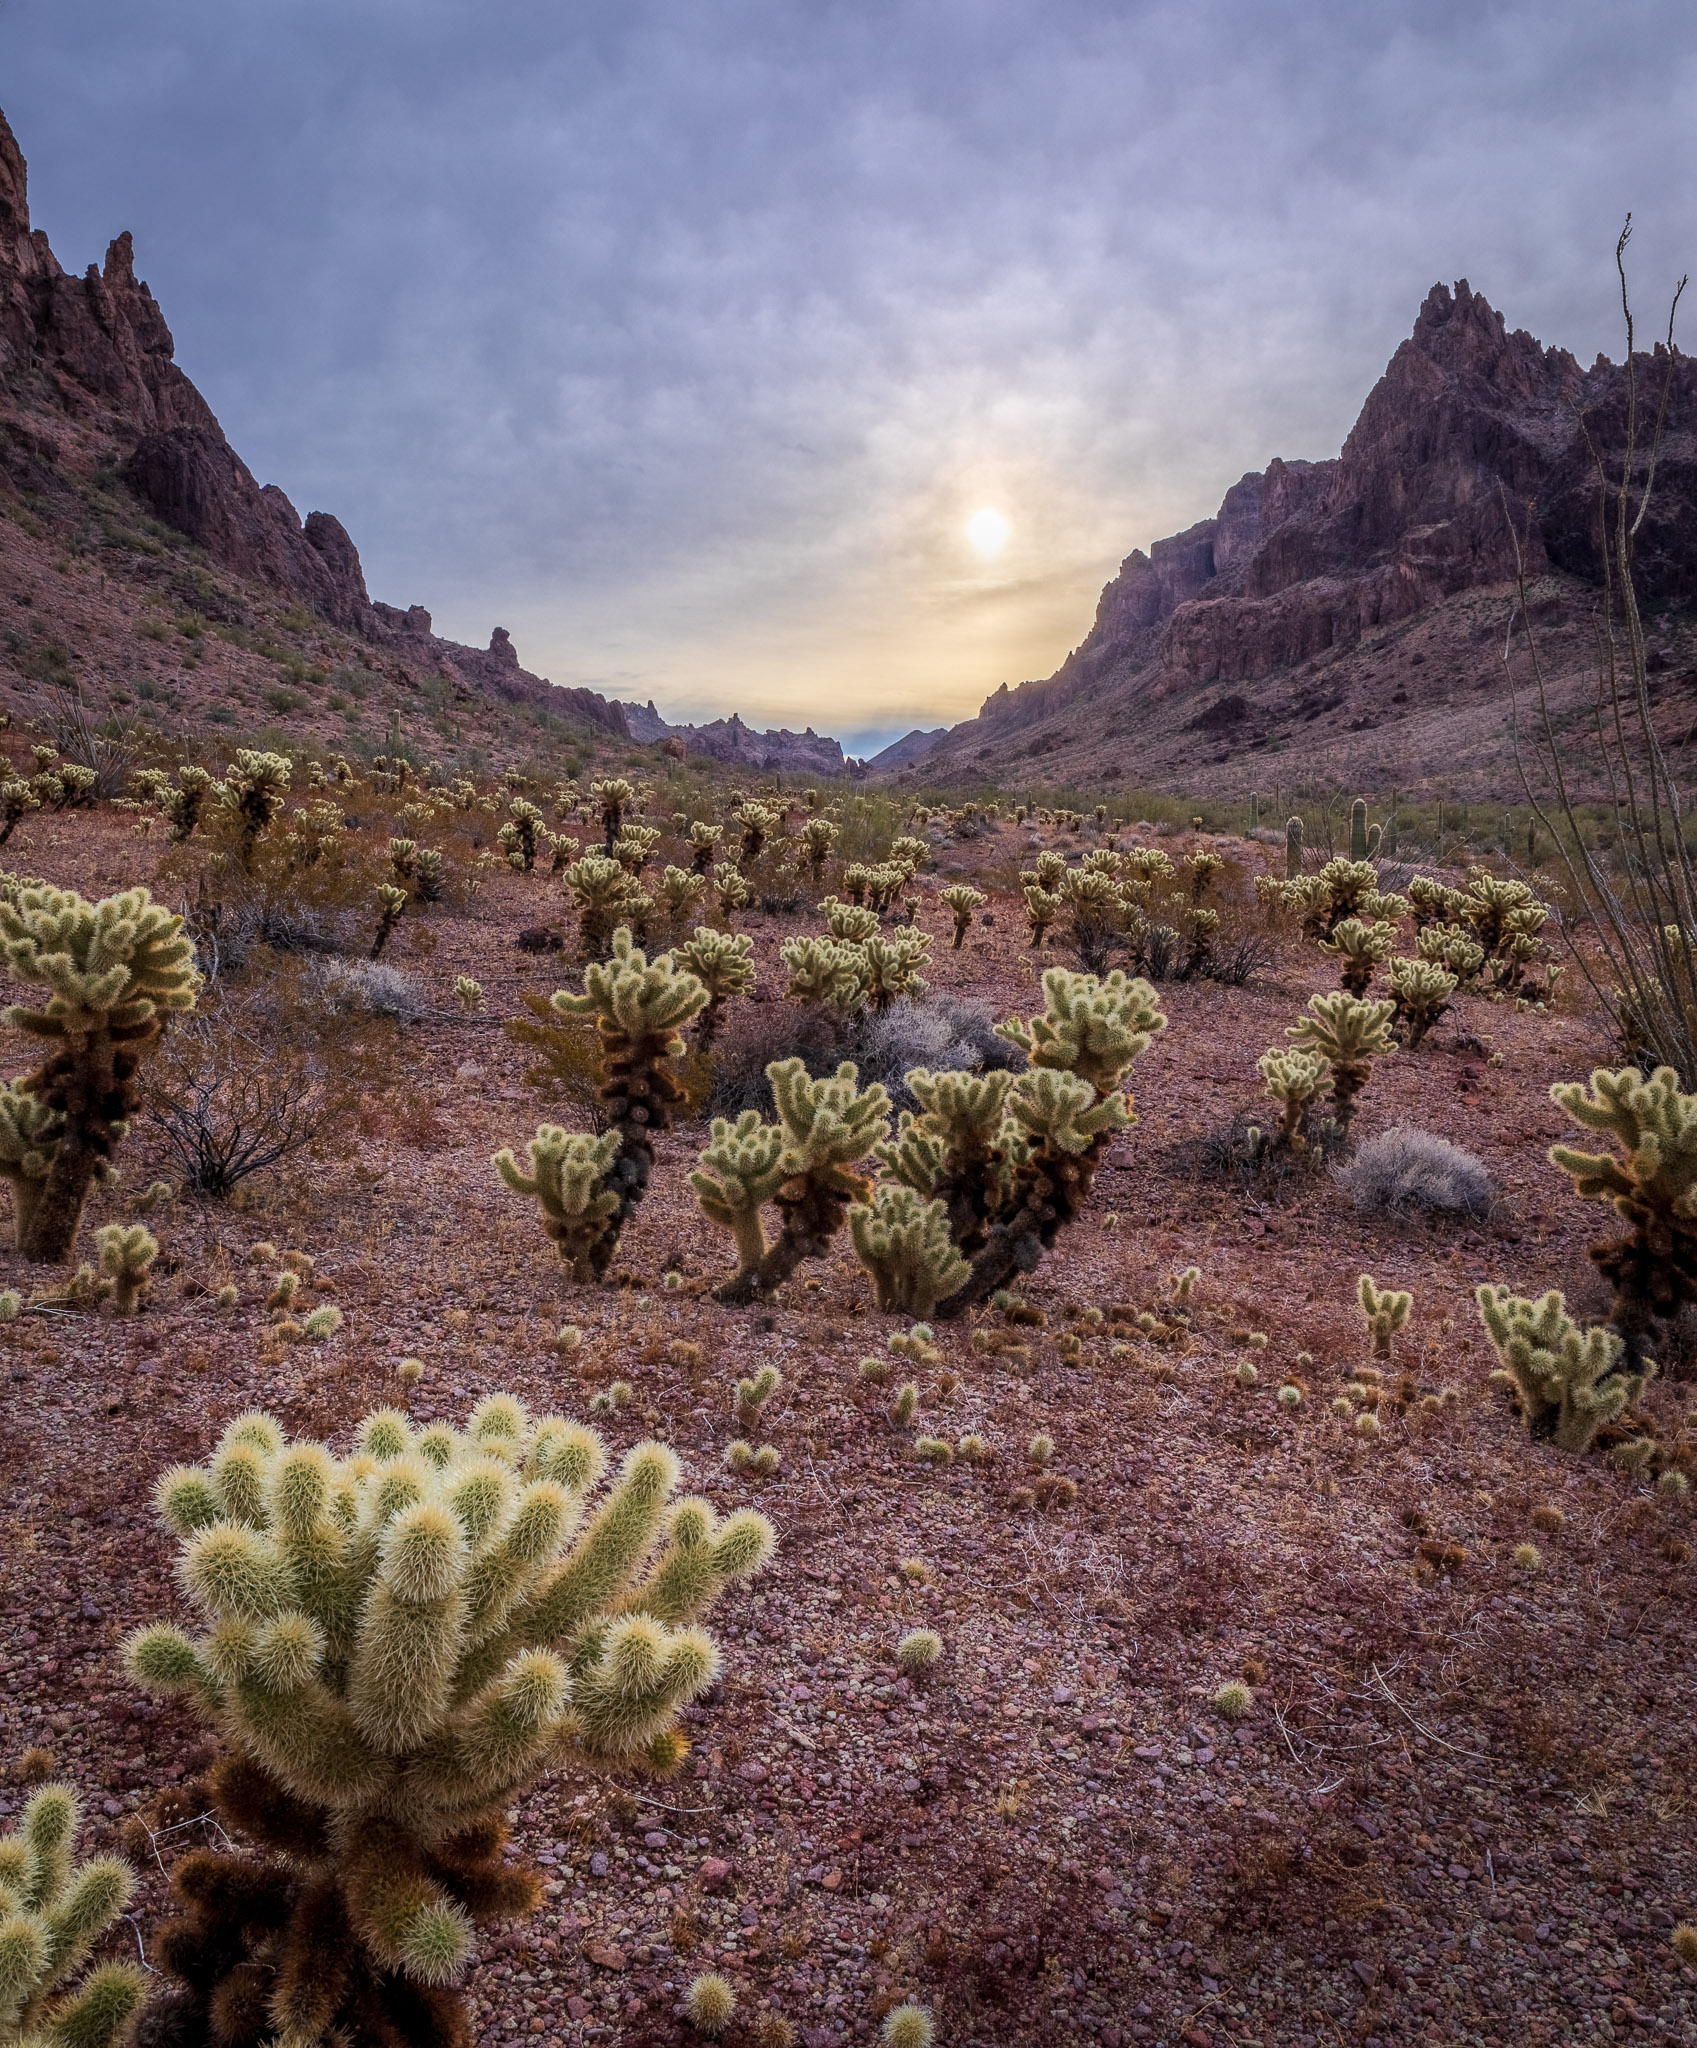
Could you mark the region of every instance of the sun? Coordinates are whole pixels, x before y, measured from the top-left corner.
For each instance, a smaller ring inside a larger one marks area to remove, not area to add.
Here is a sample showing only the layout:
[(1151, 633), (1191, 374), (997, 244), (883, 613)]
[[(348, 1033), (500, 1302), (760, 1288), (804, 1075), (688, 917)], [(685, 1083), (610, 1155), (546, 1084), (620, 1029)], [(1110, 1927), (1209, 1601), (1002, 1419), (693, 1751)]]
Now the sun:
[(966, 529), (967, 537), (980, 554), (986, 557), (995, 556), (1001, 551), (1009, 536), (1009, 521), (998, 511), (988, 506), (977, 511), (967, 523)]

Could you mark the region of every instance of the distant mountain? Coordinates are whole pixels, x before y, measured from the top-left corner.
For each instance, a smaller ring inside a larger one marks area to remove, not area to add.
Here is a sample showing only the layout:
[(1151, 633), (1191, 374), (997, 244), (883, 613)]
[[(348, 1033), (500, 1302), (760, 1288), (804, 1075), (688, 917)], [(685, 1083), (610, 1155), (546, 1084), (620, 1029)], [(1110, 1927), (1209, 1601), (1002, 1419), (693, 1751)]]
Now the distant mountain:
[(835, 779), (852, 771), (838, 740), (817, 735), (811, 727), (798, 734), (785, 729), (756, 732), (735, 715), (703, 726), (667, 723), (650, 700), (646, 705), (625, 702), (617, 706), (633, 739), (642, 744), (677, 740), (686, 751), (762, 772), (781, 772)]
[(884, 771), (909, 766), (924, 758), (950, 733), (950, 727), (943, 726), (929, 730), (914, 729), (867, 760), (864, 764), (868, 772)]
[[(1336, 459), (1274, 462), (1230, 488), (1216, 515), (1128, 557), (1103, 592), (1091, 632), (1050, 678), (999, 691), (923, 756), (924, 778), (997, 774), (1001, 779), (1251, 790), (1335, 777), (1445, 789), (1500, 781), (1508, 712), (1500, 652), (1518, 529), (1563, 690), (1579, 690), (1602, 573), (1596, 476), (1586, 432), (1606, 454), (1623, 445), (1626, 372), (1603, 356), (1584, 371), (1570, 354), (1515, 331), (1465, 282), (1433, 288)], [(1688, 616), (1697, 594), (1697, 365), (1681, 358), (1653, 507), (1638, 544), (1639, 587), (1657, 612), (1666, 692), (1697, 699)], [(1654, 405), (1667, 357), (1640, 357), (1640, 393)], [(912, 774), (911, 764), (880, 758), (873, 772)]]

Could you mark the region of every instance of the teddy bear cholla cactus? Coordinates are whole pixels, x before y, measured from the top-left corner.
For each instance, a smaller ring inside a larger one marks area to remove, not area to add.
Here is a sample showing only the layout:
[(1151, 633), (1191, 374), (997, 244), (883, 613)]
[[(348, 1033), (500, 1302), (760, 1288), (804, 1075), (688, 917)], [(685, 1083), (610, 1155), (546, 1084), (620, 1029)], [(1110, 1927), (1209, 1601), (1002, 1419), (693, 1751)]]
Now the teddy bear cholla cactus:
[(859, 1261), (873, 1275), (878, 1310), (930, 1316), (938, 1302), (968, 1281), (972, 1268), (953, 1243), (947, 1210), (940, 1201), (926, 1199), (909, 1186), (886, 1182), (874, 1188), (870, 1201), (851, 1205), (848, 1214), (852, 1241)]
[(721, 931), (709, 926), (696, 926), (692, 937), (673, 949), (675, 963), (696, 977), (708, 994), (708, 1002), (700, 1014), (695, 1040), (698, 1052), (708, 1053), (716, 1039), (725, 1001), (732, 996), (751, 993), (756, 983), (752, 940), (746, 936)]
[(1578, 1453), (1589, 1449), (1599, 1429), (1617, 1419), (1640, 1395), (1655, 1366), (1645, 1359), (1640, 1370), (1621, 1370), (1625, 1345), (1616, 1333), (1599, 1325), (1584, 1330), (1569, 1317), (1562, 1292), (1550, 1290), (1536, 1302), (1512, 1295), (1506, 1286), (1482, 1285), (1475, 1294), (1481, 1318), (1501, 1363), (1491, 1383), (1517, 1395), (1529, 1435), (1535, 1440), (1552, 1440), (1561, 1448)]
[(145, 1995), (146, 1979), (141, 1969), (125, 1963), (100, 1966), (74, 1985), (69, 1981), (128, 1904), (135, 1884), (129, 1865), (115, 1858), (99, 1858), (72, 1869), (71, 1858), (78, 1817), (78, 1799), (69, 1784), (44, 1785), (28, 1802), (19, 1828), (0, 1835), (0, 2041), (21, 2048), (110, 2048)]
[(74, 892), (43, 885), (20, 890), (14, 901), (0, 900), (0, 951), (13, 978), (52, 990), (46, 1006), (13, 1005), (3, 1013), (6, 1024), (48, 1041), (53, 1049), (41, 1067), (12, 1086), (52, 1112), (52, 1124), (36, 1123), (32, 1138), (40, 1152), (53, 1145), (45, 1174), (36, 1174), (26, 1156), (23, 1177), (37, 1182), (33, 1201), (19, 1209), (18, 1248), (29, 1259), (61, 1263), (70, 1259), (90, 1185), (108, 1164), (138, 1102), (135, 1079), (141, 1058), (159, 1036), (167, 1013), (193, 1010), (199, 979), (181, 918), (153, 902), (146, 888), (135, 888), (92, 904)]
[(543, 1211), (545, 1229), (579, 1277), (603, 1277), (612, 1260), (620, 1233), (646, 1191), (654, 1161), (653, 1134), (669, 1126), (671, 1106), (684, 1096), (669, 1062), (684, 1049), (677, 1028), (699, 1014), (710, 1000), (701, 982), (663, 953), (651, 963), (622, 926), (614, 936), (610, 960), (588, 966), (583, 994), (555, 991), (550, 1004), (561, 1016), (594, 1016), (602, 1041), (602, 1079), (599, 1091), (612, 1127), (599, 1138), (568, 1134), (556, 1126), (541, 1126), (529, 1147), (528, 1171), (505, 1149), (493, 1161), (504, 1182), (517, 1193), (535, 1195)]
[(960, 950), (974, 916), (987, 900), (984, 894), (969, 884), (958, 883), (941, 890), (939, 900), (951, 911), (954, 920), (952, 950)]
[(1611, 1319), (1623, 1340), (1629, 1369), (1645, 1364), (1644, 1345), (1655, 1319), (1671, 1320), (1685, 1303), (1697, 1298), (1697, 1097), (1681, 1091), (1677, 1071), (1664, 1065), (1647, 1080), (1636, 1067), (1594, 1070), (1590, 1083), (1568, 1083), (1552, 1086), (1551, 1098), (1583, 1129), (1607, 1134), (1619, 1151), (1593, 1154), (1560, 1144), (1550, 1149), (1549, 1160), (1571, 1176), (1576, 1194), (1608, 1203), (1631, 1228), (1628, 1237), (1592, 1246), (1590, 1256), (1616, 1291)]
[(125, 1651), (132, 1674), (154, 1690), (183, 1695), (224, 1738), (226, 1751), (203, 1791), (227, 1829), (253, 1838), (261, 1855), (195, 1852), (178, 1863), (173, 1886), (186, 1913), (159, 1936), (157, 1960), (178, 1981), (149, 2014), (152, 2041), (309, 2044), (354, 2039), (444, 2047), (472, 2037), (455, 1985), (471, 1956), (474, 1922), (532, 1911), (541, 1893), (535, 1872), (502, 1861), (504, 1804), (546, 1770), (581, 1762), (672, 1769), (685, 1753), (673, 1717), (717, 1675), (718, 1651), (697, 1622), (727, 1585), (760, 1569), (773, 1547), (769, 1524), (746, 1510), (719, 1524), (704, 1500), (670, 1500), (679, 1476), (673, 1453), (656, 1442), (633, 1449), (599, 1510), (583, 1519), (606, 1457), (593, 1431), (494, 1395), (474, 1410), (462, 1434), (439, 1422), (419, 1432), (393, 1410), (367, 1416), (346, 1459), (253, 1413), (230, 1425), (208, 1465), (165, 1473), (156, 1494), (164, 1522), (182, 1538), (177, 1575), (205, 1622), (198, 1637), (161, 1624), (139, 1630)]

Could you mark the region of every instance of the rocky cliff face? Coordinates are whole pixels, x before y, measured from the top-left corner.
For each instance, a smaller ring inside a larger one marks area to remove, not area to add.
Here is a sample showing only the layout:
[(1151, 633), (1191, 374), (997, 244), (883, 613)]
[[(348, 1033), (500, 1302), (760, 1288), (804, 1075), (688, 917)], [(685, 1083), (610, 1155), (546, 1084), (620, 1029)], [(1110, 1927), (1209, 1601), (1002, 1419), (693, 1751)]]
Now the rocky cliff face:
[[(1434, 286), (1335, 460), (1273, 463), (1232, 486), (1215, 517), (1129, 557), (1102, 594), (1092, 631), (1051, 679), (997, 692), (933, 759), (937, 765), (969, 740), (1040, 725), (1108, 688), (1151, 699), (1276, 675), (1415, 617), (1463, 592), (1502, 583), (1514, 574), (1513, 520), (1533, 576), (1552, 569), (1593, 584), (1601, 581), (1597, 479), (1585, 430), (1606, 455), (1624, 445), (1627, 372), (1603, 357), (1587, 372), (1568, 353), (1507, 329), (1501, 315), (1466, 284)], [(1642, 593), (1660, 602), (1697, 599), (1697, 367), (1681, 359), (1676, 368), (1672, 423), (1638, 557)], [(1667, 361), (1662, 351), (1637, 359), (1640, 391), (1653, 407)]]
[(435, 637), (428, 612), (371, 602), (356, 545), (338, 519), (319, 510), (302, 519), (280, 488), (258, 484), (197, 389), (175, 363), (173, 337), (146, 284), (136, 279), (131, 237), (126, 231), (110, 244), (104, 267), (73, 278), (58, 264), (44, 233), (29, 225), (26, 164), (11, 129), (0, 112), (0, 401), (39, 431), (56, 416), (108, 441), (125, 480), (156, 516), (200, 545), (216, 564), (301, 600), (327, 622), (509, 701), (531, 701), (629, 738), (622, 711), (595, 692), (556, 688), (522, 668), (505, 629), (497, 628), (486, 651)]

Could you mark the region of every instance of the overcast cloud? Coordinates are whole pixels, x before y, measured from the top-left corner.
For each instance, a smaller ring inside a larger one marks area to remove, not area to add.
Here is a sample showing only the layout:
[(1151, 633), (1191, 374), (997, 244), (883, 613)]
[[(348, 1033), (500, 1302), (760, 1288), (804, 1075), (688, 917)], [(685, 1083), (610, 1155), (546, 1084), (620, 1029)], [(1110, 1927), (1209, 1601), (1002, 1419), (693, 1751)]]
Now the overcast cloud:
[[(1224, 486), (1271, 457), (1331, 455), (1432, 282), (1465, 276), (1516, 324), (1581, 355), (1619, 351), (1610, 251), (1628, 207), (1645, 313), (1697, 251), (1691, 145), (1697, 30), (1688, 0), (1372, 5), (1360, 0), (1210, 0), (1112, 5), (1099, 0), (593, 0), (0, 0), (0, 100), (30, 160), (32, 213), (72, 268), (127, 226), (190, 372), (257, 475), (349, 525), (375, 596), (430, 606), (441, 630), (479, 643), (505, 623), (529, 667), (692, 717), (727, 713), (862, 736), (968, 715), (995, 685), (1049, 672), (1088, 628), (1098, 590), (1125, 553), (1214, 510)], [(985, 504), (1008, 517), (1009, 546), (987, 563), (965, 543), (965, 520)]]

